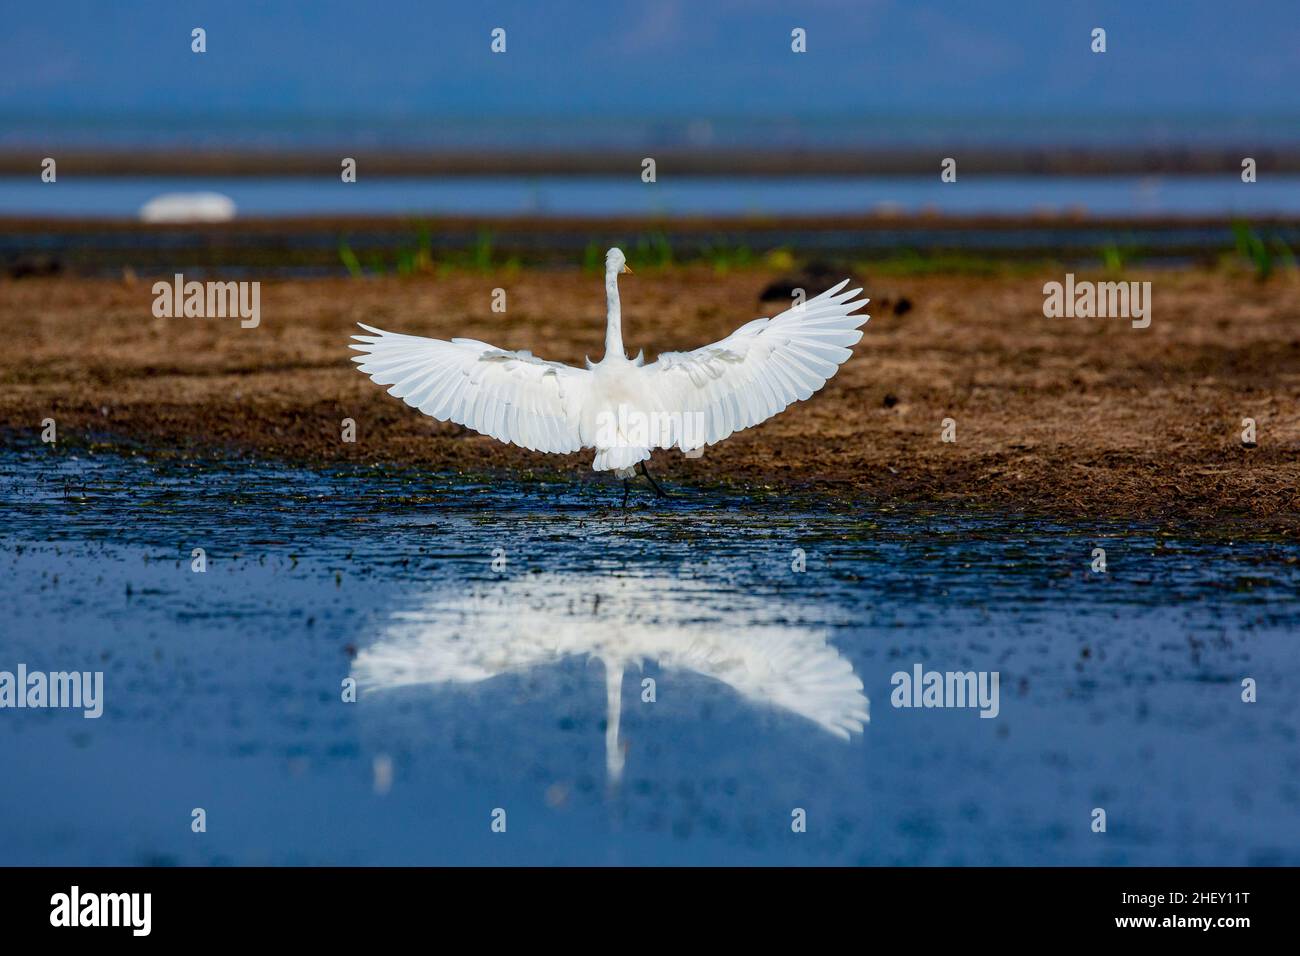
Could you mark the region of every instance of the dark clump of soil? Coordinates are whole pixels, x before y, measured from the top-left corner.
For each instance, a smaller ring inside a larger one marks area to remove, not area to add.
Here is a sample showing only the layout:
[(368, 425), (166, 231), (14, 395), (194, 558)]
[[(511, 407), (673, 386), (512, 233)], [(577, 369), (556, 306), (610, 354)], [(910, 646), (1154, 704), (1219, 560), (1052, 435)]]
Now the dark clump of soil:
[(13, 279), (56, 276), (63, 272), (63, 262), (53, 255), (24, 253), (12, 257), (3, 264), (3, 271), (6, 276)]
[(760, 292), (759, 299), (763, 302), (791, 302), (797, 291), (802, 290), (806, 298), (812, 298), (848, 278), (850, 287), (865, 287), (865, 283), (854, 274), (850, 268), (823, 261), (814, 261), (807, 264), (801, 271), (771, 280)]

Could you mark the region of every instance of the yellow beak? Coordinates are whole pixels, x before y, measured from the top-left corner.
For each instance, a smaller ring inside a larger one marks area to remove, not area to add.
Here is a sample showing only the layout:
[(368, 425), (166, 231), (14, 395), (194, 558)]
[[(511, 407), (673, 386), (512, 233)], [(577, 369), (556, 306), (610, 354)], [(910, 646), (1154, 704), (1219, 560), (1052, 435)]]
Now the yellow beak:
[(631, 274), (635, 274), (633, 270), (630, 266), (625, 263), (622, 270), (625, 273)]

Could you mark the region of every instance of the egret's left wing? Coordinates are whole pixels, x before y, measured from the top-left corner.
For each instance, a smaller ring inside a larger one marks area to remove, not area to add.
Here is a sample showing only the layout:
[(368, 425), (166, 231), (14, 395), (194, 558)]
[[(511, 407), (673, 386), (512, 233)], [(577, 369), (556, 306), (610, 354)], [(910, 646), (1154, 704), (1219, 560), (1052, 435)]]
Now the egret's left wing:
[(657, 662), (664, 668), (684, 668), (723, 682), (748, 699), (797, 713), (844, 740), (853, 732), (861, 732), (869, 717), (869, 702), (850, 662), (822, 637), (812, 634), (794, 633), (778, 628), (750, 627), (739, 637), (701, 633), (693, 641), (662, 649)]
[(686, 451), (712, 444), (777, 414), (795, 401), (807, 399), (833, 376), (863, 334), (859, 329), (870, 317), (856, 312), (870, 301), (856, 298), (862, 290), (842, 291), (849, 281), (845, 281), (771, 319), (761, 318), (747, 324), (722, 341), (688, 352), (665, 353), (644, 368), (662, 412), (671, 413), (673, 423), (657, 447), (678, 447)]

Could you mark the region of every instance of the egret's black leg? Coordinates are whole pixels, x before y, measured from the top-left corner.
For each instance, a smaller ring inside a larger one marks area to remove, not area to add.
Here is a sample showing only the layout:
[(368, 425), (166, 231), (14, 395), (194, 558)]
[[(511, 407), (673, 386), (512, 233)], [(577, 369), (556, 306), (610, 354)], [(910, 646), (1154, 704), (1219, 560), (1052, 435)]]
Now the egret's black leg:
[(668, 493), (664, 491), (649, 472), (644, 463), (642, 461), (639, 465), (641, 472), (649, 481), (656, 493), (660, 497), (669, 497)]
[(630, 484), (628, 479), (623, 479), (624, 490), (623, 503), (623, 508), (626, 509), (628, 504), (628, 499), (630, 488)]

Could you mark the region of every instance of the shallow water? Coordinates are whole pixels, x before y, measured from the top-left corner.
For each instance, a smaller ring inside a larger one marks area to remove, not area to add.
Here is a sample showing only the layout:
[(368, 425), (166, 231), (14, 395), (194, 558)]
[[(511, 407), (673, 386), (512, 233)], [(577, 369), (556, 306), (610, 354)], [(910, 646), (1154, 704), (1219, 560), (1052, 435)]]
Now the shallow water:
[(1283, 215), (1300, 213), (1300, 175), (1275, 175), (1244, 185), (1238, 176), (973, 176), (946, 184), (934, 176), (680, 177), (645, 185), (635, 169), (630, 177), (531, 176), (376, 178), (343, 185), (338, 180), (291, 177), (95, 177), (59, 183), (56, 190), (36, 177), (0, 177), (0, 215), (135, 218), (146, 202), (164, 193), (217, 192), (232, 198), (240, 216), (364, 215), (457, 216), (500, 215), (607, 216), (756, 215), (851, 215), (887, 211), (910, 213), (930, 211), (954, 215), (1056, 213), (1084, 210), (1095, 215)]
[[(1071, 526), (985, 514), (799, 504), (771, 496), (681, 489), (666, 503), (639, 491), (625, 513), (614, 483), (483, 480), (358, 466), (315, 471), (245, 460), (159, 461), (123, 449), (58, 451), (23, 444), (0, 455), (1, 669), (104, 671), (104, 715), (95, 721), (70, 710), (0, 710), (0, 864), (403, 863), (1300, 864), (1297, 635), (1300, 631), (1300, 549), (1293, 544), (1170, 537), (1143, 528)], [(999, 673), (998, 716), (983, 720), (976, 709), (891, 707), (892, 674), (922, 669)], [(1244, 677), (1258, 681), (1258, 704), (1241, 701)], [(1090, 570), (1094, 547), (1106, 549), (1107, 573)], [(191, 832), (193, 808), (206, 810), (207, 832)], [(358, 701), (342, 701), (345, 679), (361, 682)], [(1107, 832), (1090, 829), (1096, 807), (1107, 811)], [(807, 832), (791, 832), (794, 809), (806, 811)], [(206, 572), (191, 570), (193, 548), (205, 549)], [(505, 810), (506, 832), (492, 832), (494, 810)]]

